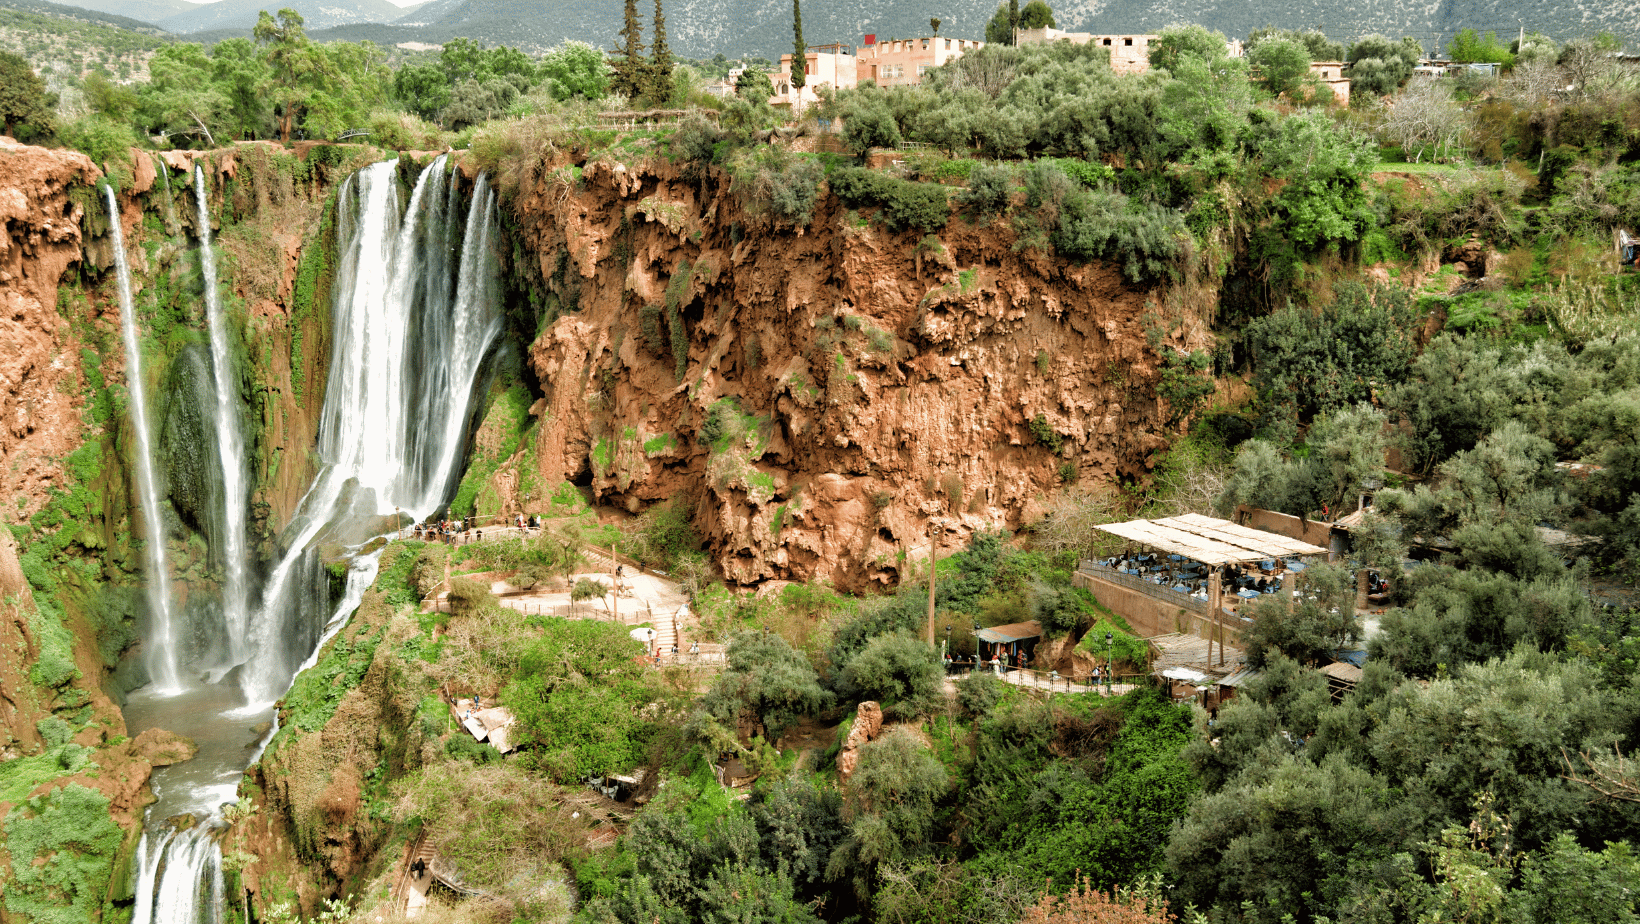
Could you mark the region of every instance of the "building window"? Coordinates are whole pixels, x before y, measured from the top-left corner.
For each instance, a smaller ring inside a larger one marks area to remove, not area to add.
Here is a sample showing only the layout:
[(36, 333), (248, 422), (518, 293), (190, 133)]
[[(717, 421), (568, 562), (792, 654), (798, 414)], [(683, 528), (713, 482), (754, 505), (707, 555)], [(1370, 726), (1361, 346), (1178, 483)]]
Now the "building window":
[(945, 49), (950, 50), (952, 46), (951, 44), (952, 40), (946, 38), (945, 43)]
[(919, 77), (925, 75), (928, 71), (932, 65), (923, 65), (919, 65), (917, 73), (918, 73)]
[(1112, 40), (1109, 38), (1105, 38), (1103, 41), (1103, 45), (1108, 46), (1112, 45)]
[(925, 38), (921, 40), (921, 50), (928, 50), (929, 46), (929, 40)]
[(1132, 46), (1133, 42), (1132, 38), (1124, 38), (1124, 46)]

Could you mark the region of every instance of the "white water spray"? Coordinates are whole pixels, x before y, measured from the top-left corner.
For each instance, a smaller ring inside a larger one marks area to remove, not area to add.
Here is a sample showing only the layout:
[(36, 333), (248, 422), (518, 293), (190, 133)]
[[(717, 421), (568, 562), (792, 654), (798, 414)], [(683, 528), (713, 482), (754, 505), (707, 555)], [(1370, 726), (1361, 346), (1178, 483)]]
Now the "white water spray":
[(139, 844), (137, 857), (140, 864), (135, 895), (139, 898), (131, 924), (215, 924), (223, 919), (224, 893), (220, 846), (215, 838), (223, 825), (215, 816), (186, 830), (168, 830), (156, 838), (146, 831)]
[(220, 538), (224, 570), (222, 606), (231, 664), (245, 661), (248, 608), (246, 518), (246, 491), (247, 475), (238, 402), (239, 388), (218, 286), (216, 263), (211, 241), (210, 218), (203, 168), (195, 164), (195, 184), (201, 260), (216, 396), (214, 414), (222, 482), (223, 534)]
[(294, 650), (283, 642), (297, 635), (286, 622), (293, 608), (286, 602), (299, 572), (313, 570), (311, 544), (340, 513), (391, 515), (400, 509), (419, 519), (445, 501), (454, 484), (473, 386), (482, 362), (502, 327), (491, 241), (496, 199), (485, 177), (478, 178), (466, 216), (466, 230), (456, 255), (454, 194), (442, 155), (422, 172), (401, 214), (394, 161), (370, 165), (349, 179), (338, 196), (337, 253), (332, 355), (320, 428), (319, 454), (326, 464), (302, 502), (291, 528), (286, 552), (267, 579), (244, 681), (245, 696), (252, 702), (270, 701), (282, 693), (307, 649)]
[(122, 331), (127, 362), (126, 374), (131, 416), (138, 445), (136, 464), (138, 488), (145, 530), (148, 571), (147, 593), (152, 625), (145, 649), (145, 661), (157, 692), (174, 693), (181, 689), (173, 635), (173, 622), (169, 589), (170, 581), (165, 559), (165, 536), (154, 472), (144, 383), (129, 268), (124, 247), (120, 215), (112, 187), (104, 185), (104, 192), (108, 208), (121, 311)]

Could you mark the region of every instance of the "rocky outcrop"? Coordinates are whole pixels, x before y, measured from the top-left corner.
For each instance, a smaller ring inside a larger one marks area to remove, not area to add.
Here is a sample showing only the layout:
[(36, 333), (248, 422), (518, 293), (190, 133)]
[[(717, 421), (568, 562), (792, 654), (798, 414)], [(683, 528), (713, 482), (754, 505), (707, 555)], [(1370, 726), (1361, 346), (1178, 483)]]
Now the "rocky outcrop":
[(37, 510), (62, 475), (61, 459), (85, 439), (80, 414), (84, 392), (78, 336), (58, 310), (58, 293), (68, 268), (81, 259), (81, 225), (84, 197), (71, 194), (77, 185), (82, 191), (102, 175), (84, 154), (33, 147), (0, 136), (0, 271), (0, 497), (7, 498), (7, 516), (25, 519)]
[(854, 721), (836, 759), (839, 778), (844, 784), (851, 778), (858, 764), (860, 747), (877, 737), (881, 732), (883, 724), (883, 715), (880, 705), (872, 700), (860, 704)]
[(824, 197), (806, 229), (780, 224), (750, 209), (724, 173), (686, 179), (670, 164), (624, 165), (597, 159), (572, 184), (563, 168), (520, 193), (513, 205), (523, 247), (537, 264), (516, 271), (538, 279), (547, 304), (569, 311), (544, 329), (529, 349), (529, 363), (546, 395), (534, 410), (543, 427), (531, 457), (539, 481), (588, 483), (601, 500), (635, 511), (680, 494), (694, 499), (694, 520), (729, 582), (824, 579), (853, 590), (896, 584), (902, 564), (937, 519), (947, 524), (943, 543), (959, 546), (974, 529), (1021, 526), (1038, 515), (1043, 498), (1067, 480), (1141, 477), (1166, 441), (1153, 388), (1159, 358), (1147, 343), (1146, 326), (1167, 327), (1154, 307), (1161, 294), (1128, 284), (1114, 266), (1069, 264), (1019, 243), (1008, 221), (978, 226), (955, 217), (938, 235), (896, 234)]

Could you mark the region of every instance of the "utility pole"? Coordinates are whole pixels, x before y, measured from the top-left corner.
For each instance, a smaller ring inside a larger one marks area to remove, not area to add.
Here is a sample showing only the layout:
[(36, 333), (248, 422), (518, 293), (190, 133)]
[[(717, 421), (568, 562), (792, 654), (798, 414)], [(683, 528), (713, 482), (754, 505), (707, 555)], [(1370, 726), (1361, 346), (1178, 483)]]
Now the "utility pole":
[(935, 616), (935, 589), (937, 569), (937, 536), (943, 532), (943, 524), (937, 519), (931, 522), (930, 533), (930, 573), (927, 615), (927, 640), (931, 647), (935, 644), (934, 620)]
[(618, 602), (619, 586), (617, 573), (619, 569), (618, 559), (616, 557), (616, 548), (612, 543), (611, 550), (611, 565), (612, 569), (611, 576), (612, 580), (611, 589), (612, 604), (611, 608), (612, 618), (616, 623), (620, 621), (619, 617)]

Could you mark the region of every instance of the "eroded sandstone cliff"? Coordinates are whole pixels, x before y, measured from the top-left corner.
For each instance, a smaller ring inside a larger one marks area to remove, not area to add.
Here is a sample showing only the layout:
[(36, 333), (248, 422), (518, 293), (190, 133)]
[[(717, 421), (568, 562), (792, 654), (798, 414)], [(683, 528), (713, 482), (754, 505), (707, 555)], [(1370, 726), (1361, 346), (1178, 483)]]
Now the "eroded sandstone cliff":
[[(893, 583), (936, 519), (947, 523), (944, 544), (959, 544), (971, 530), (1028, 523), (1049, 493), (1073, 478), (1128, 479), (1142, 475), (1165, 440), (1153, 385), (1159, 362), (1144, 329), (1159, 294), (1127, 283), (1113, 266), (1071, 264), (1019, 243), (1005, 220), (980, 225), (955, 216), (939, 234), (896, 233), (826, 197), (805, 229), (773, 221), (717, 170), (695, 180), (661, 161), (628, 166), (606, 159), (546, 173), (514, 199), (515, 232), (542, 280), (535, 299), (568, 311), (540, 330), (527, 359), (546, 396), (531, 410), (541, 421), (534, 447), (514, 461), (534, 461), (538, 482), (590, 484), (600, 499), (635, 511), (681, 493), (695, 500), (694, 518), (726, 579), (743, 585), (768, 579), (827, 580), (848, 589)], [(495, 482), (506, 495), (505, 469)]]

